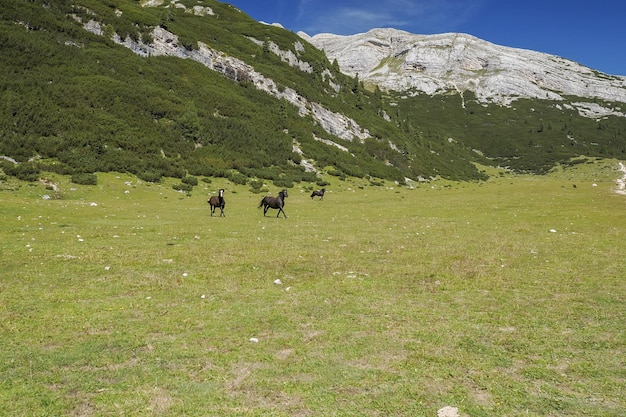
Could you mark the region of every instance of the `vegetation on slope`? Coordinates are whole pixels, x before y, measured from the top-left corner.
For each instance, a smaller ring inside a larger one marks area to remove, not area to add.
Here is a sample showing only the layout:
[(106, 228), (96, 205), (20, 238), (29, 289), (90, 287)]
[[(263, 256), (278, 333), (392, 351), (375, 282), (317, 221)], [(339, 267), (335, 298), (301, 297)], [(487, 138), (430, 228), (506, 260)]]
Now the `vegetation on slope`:
[[(312, 160), (321, 170), (329, 167), (336, 175), (382, 178), (404, 183), (405, 178), (436, 177), (467, 181), (486, 178), (473, 163), (501, 165), (541, 173), (554, 164), (580, 154), (619, 157), (624, 153), (625, 119), (608, 118), (596, 123), (559, 110), (547, 103), (521, 102), (515, 110), (481, 105), (468, 99), (464, 110), (458, 96), (429, 97), (421, 96), (402, 99), (365, 88), (360, 81), (341, 74), (337, 65), (292, 32), (259, 23), (229, 5), (211, 0), (178, 3), (189, 7), (203, 5), (210, 7), (216, 15), (198, 16), (164, 2), (161, 6), (143, 7), (138, 3), (113, 0), (0, 1), (0, 92), (0, 154), (21, 163), (0, 162), (3, 172), (25, 179), (36, 179), (42, 170), (73, 174), (115, 171), (132, 173), (147, 181), (159, 181), (162, 177), (223, 176), (245, 182), (255, 178), (269, 179), (281, 186), (292, 186), (295, 181), (315, 181), (318, 177), (302, 168), (302, 159)], [(325, 131), (314, 118), (301, 116), (294, 106), (255, 88), (249, 80), (233, 81), (193, 61), (170, 57), (141, 57), (110, 39), (113, 34), (150, 43), (152, 30), (156, 25), (173, 32), (188, 51), (198, 47), (198, 41), (253, 66), (256, 71), (273, 80), (281, 88), (291, 88), (306, 99), (351, 118), (373, 135), (363, 143), (343, 140)], [(270, 42), (312, 66), (312, 73), (287, 64), (268, 47)], [(81, 25), (92, 18), (103, 24), (104, 36), (94, 35)], [(315, 137), (331, 140), (346, 150), (318, 141)]]
[[(297, 141), (305, 155), (346, 175), (380, 177), (403, 182), (406, 176), (430, 175), (436, 172), (456, 177), (476, 178), (481, 177), (470, 164), (450, 170), (443, 161), (430, 157), (414, 163), (388, 145), (389, 141), (410, 141), (398, 127), (380, 117), (381, 93), (371, 93), (334, 69), (321, 52), (307, 44), (300, 57), (316, 69), (310, 74), (291, 67), (246, 37), (275, 42), (280, 48), (291, 49), (298, 38), (292, 33), (257, 23), (228, 5), (208, 1), (220, 19), (196, 16), (175, 8), (142, 8), (132, 2), (83, 2), (68, 4), (60, 2), (13, 2), (4, 6), (0, 42), (3, 57), (0, 74), (4, 100), (0, 108), (0, 153), (21, 162), (37, 159), (31, 166), (13, 167), (7, 162), (2, 165), (10, 173), (21, 171), (36, 172), (39, 168), (67, 172), (121, 171), (133, 173), (146, 180), (158, 180), (164, 176), (204, 175), (227, 176), (236, 171), (246, 177), (286, 178), (285, 183), (316, 178), (299, 166), (302, 156), (294, 151), (293, 142)], [(363, 144), (344, 141), (329, 134), (310, 118), (300, 116), (295, 107), (256, 89), (248, 82), (234, 82), (194, 62), (168, 57), (141, 57), (103, 37), (92, 34), (82, 28), (75, 15), (85, 20), (95, 15), (107, 26), (105, 31), (133, 38), (146, 38), (150, 28), (158, 24), (179, 34), (183, 43), (191, 48), (200, 41), (253, 64), (256, 70), (313, 101), (349, 116), (370, 130), (375, 138)], [(322, 68), (330, 70), (341, 90), (335, 93), (321, 77)], [(348, 148), (349, 153), (315, 141), (313, 135), (330, 139)]]
[(571, 159), (582, 155), (607, 158), (626, 158), (626, 117), (608, 116), (596, 119), (581, 117), (575, 109), (570, 109), (555, 101), (521, 99), (514, 101), (510, 107), (483, 104), (477, 101), (470, 92), (466, 92), (463, 98), (456, 94), (432, 97), (424, 95), (395, 99), (396, 106), (395, 115), (401, 122), (402, 128), (418, 141), (430, 146), (442, 141), (447, 146), (457, 147), (463, 145), (479, 151), (495, 164), (516, 170), (544, 174), (556, 165), (566, 163)]

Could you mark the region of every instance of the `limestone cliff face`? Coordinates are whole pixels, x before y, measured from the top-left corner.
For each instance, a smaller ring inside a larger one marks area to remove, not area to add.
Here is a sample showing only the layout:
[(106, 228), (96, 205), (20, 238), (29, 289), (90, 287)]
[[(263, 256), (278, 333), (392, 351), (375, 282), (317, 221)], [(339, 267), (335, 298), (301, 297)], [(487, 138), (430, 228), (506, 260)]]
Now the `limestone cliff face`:
[[(255, 87), (281, 99), (285, 100), (298, 108), (301, 115), (311, 115), (325, 131), (342, 139), (350, 141), (362, 141), (370, 136), (368, 130), (361, 127), (352, 119), (346, 116), (327, 109), (315, 102), (311, 102), (291, 88), (279, 88), (273, 80), (264, 76), (258, 72), (250, 65), (236, 58), (231, 57), (209, 47), (204, 43), (198, 42), (198, 50), (189, 50), (181, 46), (176, 35), (160, 27), (155, 27), (151, 34), (152, 42), (148, 44), (128, 38), (123, 39), (116, 34), (112, 36), (113, 41), (126, 47), (141, 56), (172, 56), (184, 59), (190, 59), (200, 63), (210, 69), (221, 73), (234, 81), (244, 81), (253, 83)], [(310, 65), (297, 59), (291, 51), (281, 51), (278, 46), (272, 43), (269, 49), (286, 62), (305, 72), (311, 72)], [(104, 32), (100, 23), (93, 19), (83, 24), (84, 29), (103, 37)], [(249, 39), (253, 42), (259, 42), (253, 39)], [(297, 51), (299, 46), (295, 45)]]
[(366, 33), (348, 36), (321, 34), (311, 37), (303, 33), (299, 35), (326, 53), (331, 61), (336, 59), (342, 71), (353, 76), (358, 74), (360, 80), (378, 85), (382, 89), (411, 93), (417, 92), (435, 94), (455, 90), (460, 92), (473, 91), (480, 101), (497, 103), (505, 105), (519, 98), (533, 98), (566, 101), (567, 95), (591, 100), (600, 99), (617, 104), (606, 107), (594, 105), (597, 112), (589, 112), (589, 102), (580, 114), (591, 118), (607, 114), (614, 114), (625, 117), (626, 103), (626, 77), (607, 75), (561, 57), (533, 51), (499, 46), (465, 34), (452, 33), (435, 35), (418, 35), (394, 29), (374, 29)]

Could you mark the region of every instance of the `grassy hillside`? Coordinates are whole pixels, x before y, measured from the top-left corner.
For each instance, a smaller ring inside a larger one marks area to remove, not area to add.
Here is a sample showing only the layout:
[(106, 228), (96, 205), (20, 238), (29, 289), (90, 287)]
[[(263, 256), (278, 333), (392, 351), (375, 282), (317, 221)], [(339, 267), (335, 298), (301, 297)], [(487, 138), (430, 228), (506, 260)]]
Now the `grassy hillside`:
[(480, 104), (471, 93), (465, 92), (463, 99), (457, 94), (431, 97), (422, 95), (406, 98), (396, 98), (393, 102), (398, 105), (392, 110), (409, 136), (430, 147), (436, 148), (439, 153), (462, 147), (477, 150), (494, 164), (510, 168), (519, 172), (545, 173), (557, 165), (567, 163), (572, 159), (582, 155), (594, 157), (626, 159), (626, 117), (609, 116), (596, 119), (581, 117), (576, 110), (563, 107), (562, 103), (552, 101), (522, 99), (514, 101), (509, 107)]
[[(623, 416), (624, 412), (625, 288), (623, 278), (624, 196), (612, 193), (617, 164), (593, 161), (543, 177), (498, 175), (483, 183), (440, 182), (415, 189), (367, 186), (364, 180), (325, 177), (330, 183), (324, 202), (308, 198), (314, 183), (291, 188), (285, 209), (289, 218), (264, 217), (257, 206), (261, 196), (249, 192), (249, 187), (218, 178), (187, 196), (171, 189), (172, 178), (157, 185), (120, 173), (98, 174), (98, 186), (72, 185), (66, 177), (46, 173), (51, 185), (4, 180), (0, 185), (2, 203), (0, 279), (0, 415), (92, 415), (227, 416), (362, 415), (433, 416), (444, 406), (457, 406), (462, 416), (509, 415)], [(226, 189), (226, 218), (210, 217), (206, 197), (222, 187)]]
[[(556, 164), (581, 155), (623, 158), (626, 146), (626, 119), (611, 117), (594, 122), (545, 102), (516, 101), (514, 109), (480, 105), (467, 97), (464, 109), (458, 96), (400, 98), (364, 88), (360, 81), (345, 76), (317, 50), (291, 32), (256, 22), (230, 5), (211, 0), (177, 2), (188, 8), (170, 7), (168, 1), (156, 7), (142, 7), (140, 3), (111, 0), (44, 1), (0, 0), (0, 92), (0, 155), (16, 160), (19, 165), (0, 159), (0, 170), (22, 179), (37, 179), (43, 170), (78, 175), (112, 171), (132, 173), (147, 181), (159, 181), (162, 177), (217, 176), (248, 183), (260, 179), (272, 180), (276, 186), (291, 187), (300, 182), (315, 180), (315, 173), (306, 172), (300, 164), (304, 158), (341, 178), (348, 176), (404, 182), (404, 178), (437, 177), (460, 181), (486, 179), (474, 164), (507, 166), (518, 170), (543, 173)], [(199, 41), (228, 56), (240, 59), (284, 89), (290, 88), (308, 100), (352, 119), (373, 136), (363, 143), (346, 141), (326, 132), (312, 117), (302, 117), (295, 106), (256, 89), (249, 79), (232, 80), (196, 62), (172, 57), (141, 57), (110, 39), (112, 35), (150, 43), (152, 29), (159, 26), (173, 32), (188, 51), (198, 49)], [(269, 44), (294, 54), (314, 70), (307, 72), (291, 66), (270, 50)], [(91, 18), (102, 24), (103, 36), (95, 35), (82, 27)], [(188, 10), (199, 5), (210, 7), (213, 15), (196, 15)], [(334, 142), (347, 150), (314, 139), (318, 137)]]
[[(409, 137), (393, 123), (385, 121), (379, 114), (382, 106), (380, 94), (370, 93), (336, 71), (321, 53), (290, 32), (260, 24), (228, 5), (207, 1), (218, 17), (196, 16), (178, 8), (144, 7), (128, 2), (79, 1), (69, 4), (58, 1), (47, 2), (45, 7), (39, 2), (3, 2), (0, 36), (3, 59), (0, 63), (0, 82), (4, 99), (0, 109), (0, 153), (21, 162), (34, 158), (58, 162), (53, 168), (60, 172), (120, 171), (133, 173), (147, 180), (157, 180), (163, 176), (206, 175), (228, 176), (233, 170), (250, 178), (286, 177), (287, 183), (309, 179), (301, 167), (294, 167), (303, 157), (292, 149), (295, 139), (306, 157), (348, 175), (377, 177), (403, 181), (405, 176), (414, 177), (440, 171), (444, 176), (474, 178), (481, 176), (468, 161), (451, 169), (443, 159), (430, 156), (413, 161), (389, 147), (389, 141), (410, 143)], [(143, 58), (103, 36), (96, 36), (83, 29), (78, 20), (87, 21), (93, 17), (103, 23), (107, 33), (147, 40), (152, 27), (159, 25), (178, 34), (182, 44), (191, 49), (200, 41), (229, 55), (248, 62), (279, 85), (292, 88), (308, 99), (349, 116), (369, 129), (375, 138), (364, 144), (348, 142), (330, 135), (311, 119), (301, 117), (294, 106), (259, 91), (246, 81), (234, 82), (196, 62), (166, 57)], [(282, 62), (279, 57), (248, 39), (274, 43), (284, 50), (291, 50), (316, 70), (312, 73), (303, 72)], [(351, 151), (346, 152), (314, 140), (314, 135), (335, 141)], [(335, 92), (321, 74), (326, 68), (341, 91)], [(412, 146), (414, 153), (429, 154), (424, 147)], [(295, 51), (295, 42), (305, 44), (304, 51)]]

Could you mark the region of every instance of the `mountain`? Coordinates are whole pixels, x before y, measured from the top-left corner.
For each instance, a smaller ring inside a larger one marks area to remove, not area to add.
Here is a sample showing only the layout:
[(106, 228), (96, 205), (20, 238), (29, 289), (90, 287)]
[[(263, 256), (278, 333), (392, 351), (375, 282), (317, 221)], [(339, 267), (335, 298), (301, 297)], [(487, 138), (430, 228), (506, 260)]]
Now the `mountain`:
[[(480, 101), (507, 105), (519, 98), (555, 100), (576, 107), (580, 114), (587, 117), (601, 117), (607, 115), (626, 117), (626, 77), (607, 75), (558, 56), (527, 50), (499, 46), (466, 34), (452, 33), (432, 35), (418, 35), (395, 29), (374, 29), (366, 33), (347, 36), (328, 34), (319, 34), (312, 37), (300, 31), (301, 36), (326, 53), (330, 60), (336, 60), (343, 72), (384, 89), (403, 92), (423, 92), (430, 95), (443, 94), (449, 91), (465, 92), (471, 90)], [(596, 98), (616, 105), (603, 106), (595, 103)], [(575, 96), (581, 99), (568, 103), (567, 96)]]
[(318, 172), (388, 179), (404, 183), (405, 178), (429, 177), (435, 172), (454, 178), (482, 178), (471, 162), (475, 157), (466, 152), (463, 163), (451, 168), (443, 158), (429, 154), (423, 145), (413, 144), (405, 132), (387, 118), (381, 96), (364, 89), (331, 65), (323, 53), (289, 31), (259, 23), (228, 4), (208, 0), (188, 6), (178, 1), (118, 2), (88, 0), (64, 1), (0, 0), (0, 85), (4, 99), (0, 109), (0, 156), (5, 156), (1, 169), (12, 175), (23, 171), (24, 177), (35, 178), (37, 168), (62, 172), (129, 171), (146, 180), (158, 180), (163, 176), (226, 176), (238, 182), (258, 182), (270, 179), (276, 186), (292, 186), (295, 181), (319, 181)]
[[(191, 185), (197, 176), (222, 176), (257, 189), (267, 180), (282, 188), (301, 182), (323, 183), (324, 175), (363, 177), (378, 185), (381, 178), (401, 183), (429, 179), (476, 180), (487, 178), (481, 166), (496, 165), (519, 171), (542, 173), (559, 164), (584, 161), (578, 156), (623, 158), (626, 153), (626, 117), (621, 117), (619, 87), (615, 98), (586, 94), (593, 89), (557, 93), (553, 89), (546, 98), (518, 94), (525, 89), (506, 87), (518, 95), (482, 95), (489, 90), (460, 87), (497, 85), (487, 80), (493, 65), (504, 57), (494, 45), (494, 55), (480, 54), (487, 64), (483, 70), (473, 70), (464, 63), (465, 85), (459, 77), (428, 77), (439, 86), (426, 92), (417, 89), (419, 76), (426, 73), (436, 60), (407, 61), (407, 56), (419, 56), (419, 48), (407, 41), (394, 59), (385, 45), (396, 45), (396, 31), (371, 32), (394, 34), (392, 44), (372, 36), (361, 46), (346, 46), (335, 56), (317, 43), (323, 36), (311, 38), (256, 21), (230, 5), (213, 0), (194, 1), (164, 0), (125, 2), (106, 0), (0, 0), (0, 92), (0, 168), (5, 174), (33, 180), (47, 171), (77, 175), (106, 171), (130, 172), (147, 181), (159, 181), (162, 176), (177, 177)], [(601, 117), (582, 117), (577, 102), (612, 110)], [(372, 79), (360, 69), (351, 75), (342, 56), (352, 56), (353, 66), (380, 69)], [(621, 79), (599, 74), (595, 77), (619, 85)], [(605, 84), (587, 83), (597, 90), (608, 91)], [(441, 74), (454, 73), (442, 63)], [(362, 47), (361, 59), (351, 51)], [(401, 80), (410, 73), (411, 86)], [(456, 88), (445, 87), (455, 78)]]

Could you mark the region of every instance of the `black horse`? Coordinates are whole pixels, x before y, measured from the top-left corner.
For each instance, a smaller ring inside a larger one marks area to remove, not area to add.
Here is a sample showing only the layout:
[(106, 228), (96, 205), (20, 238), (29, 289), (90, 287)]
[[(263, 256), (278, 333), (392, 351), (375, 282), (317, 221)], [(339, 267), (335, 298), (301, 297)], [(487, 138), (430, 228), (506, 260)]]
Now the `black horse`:
[(287, 218), (286, 214), (283, 208), (285, 203), (284, 199), (288, 197), (287, 189), (283, 189), (283, 190), (279, 192), (278, 197), (266, 196), (262, 199), (258, 207), (258, 208), (263, 207), (264, 209), (264, 217), (270, 208), (279, 210), (277, 216), (279, 218), (281, 211), (286, 219)]
[(311, 195), (311, 199), (314, 199), (315, 196), (319, 196), (321, 201), (322, 200), (324, 199), (325, 190), (326, 192), (325, 188), (320, 189), (322, 190), (317, 190), (313, 191)]
[(220, 211), (220, 216), (225, 216), (224, 210), (225, 206), (225, 201), (223, 196), (224, 192), (224, 189), (219, 189), (219, 192), (217, 196), (213, 196), (208, 199), (207, 201), (211, 207), (211, 217), (214, 214), (216, 207), (219, 207), (221, 212)]

